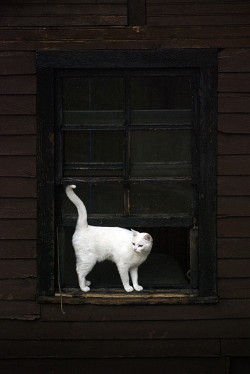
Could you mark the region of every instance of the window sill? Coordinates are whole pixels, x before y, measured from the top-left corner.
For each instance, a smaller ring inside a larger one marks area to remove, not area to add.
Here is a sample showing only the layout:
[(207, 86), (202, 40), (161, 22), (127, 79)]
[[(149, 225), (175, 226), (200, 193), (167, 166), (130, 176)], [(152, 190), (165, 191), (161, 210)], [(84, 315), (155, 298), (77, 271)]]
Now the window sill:
[(38, 297), (38, 302), (43, 303), (61, 303), (61, 297), (64, 304), (79, 304), (114, 305), (145, 304), (143, 305), (151, 304), (195, 304), (218, 303), (218, 296), (215, 295), (211, 296), (199, 296), (198, 292), (194, 290), (181, 289), (175, 290), (158, 290), (128, 293), (123, 292), (119, 289), (103, 289), (105, 288), (86, 293), (83, 293), (78, 290), (73, 289), (63, 290), (62, 295), (58, 292), (53, 296), (42, 296)]

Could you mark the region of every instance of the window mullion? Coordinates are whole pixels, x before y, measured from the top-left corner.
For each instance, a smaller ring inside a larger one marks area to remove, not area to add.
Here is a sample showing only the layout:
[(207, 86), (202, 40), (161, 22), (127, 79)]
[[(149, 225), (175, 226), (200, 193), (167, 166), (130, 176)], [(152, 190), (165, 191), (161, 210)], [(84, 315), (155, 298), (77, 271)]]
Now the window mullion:
[(130, 213), (130, 187), (129, 183), (130, 175), (130, 133), (129, 126), (131, 117), (130, 98), (130, 77), (129, 73), (125, 73), (124, 77), (125, 81), (125, 133), (124, 156), (124, 215), (129, 217)]

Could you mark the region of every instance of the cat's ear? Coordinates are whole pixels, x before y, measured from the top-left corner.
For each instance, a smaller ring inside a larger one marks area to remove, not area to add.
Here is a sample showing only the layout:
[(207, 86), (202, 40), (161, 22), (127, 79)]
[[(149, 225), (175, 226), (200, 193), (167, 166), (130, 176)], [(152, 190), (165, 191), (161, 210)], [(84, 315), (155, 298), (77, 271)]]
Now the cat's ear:
[(146, 234), (144, 237), (145, 240), (151, 242), (153, 241), (152, 237), (150, 236), (152, 235)]
[(132, 229), (131, 230), (133, 234), (133, 236), (137, 236), (139, 233), (139, 232)]

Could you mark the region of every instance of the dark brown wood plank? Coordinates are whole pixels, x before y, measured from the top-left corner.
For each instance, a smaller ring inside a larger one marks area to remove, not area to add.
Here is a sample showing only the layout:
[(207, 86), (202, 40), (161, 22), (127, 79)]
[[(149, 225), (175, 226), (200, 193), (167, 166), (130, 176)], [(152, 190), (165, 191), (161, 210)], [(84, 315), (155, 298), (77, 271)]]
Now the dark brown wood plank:
[(34, 277), (36, 276), (36, 260), (32, 259), (1, 259), (0, 262), (0, 279), (4, 279), (21, 278), (19, 279)]
[(36, 203), (36, 199), (21, 198), (0, 198), (0, 219), (3, 218), (36, 218), (37, 214)]
[(9, 220), (5, 219), (0, 221), (0, 239), (36, 239), (37, 234), (36, 231), (36, 220), (28, 219), (13, 219)]
[(45, 16), (27, 16), (20, 17), (16, 16), (6, 17), (1, 17), (0, 22), (0, 26), (9, 27), (34, 27), (38, 26), (40, 27), (63, 26), (94, 26), (98, 25), (103, 26), (119, 26), (127, 24), (127, 16), (121, 15), (97, 15), (74, 15), (62, 16), (56, 15), (52, 17), (47, 15)]
[(1, 95), (0, 98), (0, 114), (4, 115), (23, 114), (27, 114), (32, 115), (36, 113), (36, 97), (33, 95)]
[(246, 14), (225, 14), (217, 15), (219, 14), (209, 15), (199, 15), (199, 18), (195, 15), (185, 15), (178, 14), (174, 15), (167, 15), (159, 16), (147, 15), (147, 24), (150, 26), (195, 26), (210, 25), (216, 26), (221, 25), (225, 26), (226, 25), (249, 25), (250, 15)]
[(227, 133), (233, 133), (238, 134), (242, 133), (245, 134), (249, 134), (250, 132), (250, 114), (237, 114), (232, 113), (228, 114), (219, 114), (218, 119), (218, 129), (220, 132)]
[[(0, 196), (3, 197), (8, 197), (17, 198), (22, 197), (35, 198), (37, 195), (37, 188), (36, 179), (32, 178), (7, 177), (1, 177), (0, 180)], [(13, 167), (16, 164), (12, 163)]]
[(248, 357), (231, 357), (230, 360), (230, 370), (231, 374), (239, 374), (237, 373), (245, 374), (249, 374), (250, 370), (250, 358)]
[(222, 50), (219, 54), (219, 71), (222, 72), (250, 72), (250, 49), (230, 48), (229, 48)]
[[(223, 357), (210, 357), (206, 358), (202, 357), (198, 358), (183, 358), (133, 358), (93, 359), (44, 359), (28, 359), (0, 360), (0, 366), (3, 373), (16, 373), (21, 369), (27, 374), (61, 373), (80, 372), (84, 371), (85, 373), (100, 374), (100, 369), (102, 374), (126, 374), (131, 373), (131, 374), (143, 372), (143, 374), (151, 374), (154, 372), (172, 374), (212, 374), (219, 374), (226, 373), (225, 369), (227, 363), (227, 359)], [(245, 372), (241, 374), (249, 374)]]
[(219, 92), (238, 92), (236, 93), (243, 92), (250, 92), (250, 74), (248, 73), (233, 73), (235, 74), (229, 73), (220, 73), (218, 77), (218, 88)]
[(0, 136), (0, 155), (36, 155), (36, 136), (32, 135), (3, 135), (5, 136)]
[(0, 315), (2, 319), (12, 319), (27, 320), (31, 320), (38, 319), (40, 315), (40, 306), (37, 302), (33, 301), (27, 301), (29, 300), (24, 301), (12, 300), (1, 300), (0, 303)]
[(117, 16), (121, 15), (126, 16), (127, 12), (127, 8), (125, 3), (121, 4), (110, 1), (111, 4), (73, 4), (55, 4), (47, 3), (45, 9), (44, 5), (36, 4), (29, 4), (25, 3), (21, 5), (5, 5), (1, 7), (1, 13), (2, 17), (20, 17), (37, 16), (41, 17), (48, 16), (58, 16), (83, 15), (81, 16), (89, 15), (94, 16), (99, 15), (106, 16), (110, 16), (112, 15)]
[(138, 26), (145, 25), (146, 23), (146, 0), (137, 0), (136, 2), (132, 0), (128, 0), (128, 25), (131, 26)]
[(249, 37), (243, 37), (241, 38), (237, 37), (229, 38), (225, 37), (205, 38), (199, 39), (197, 29), (195, 35), (191, 38), (180, 38), (170, 37), (162, 39), (138, 40), (135, 35), (134, 40), (113, 40), (97, 39), (89, 40), (83, 39), (74, 41), (70, 40), (46, 41), (2, 41), (0, 44), (0, 50), (28, 50), (75, 50), (100, 49), (146, 49), (181, 48), (224, 48), (233, 47), (250, 48), (250, 42)]
[(250, 339), (222, 339), (221, 344), (221, 352), (223, 355), (232, 356), (249, 356), (250, 348)]
[(218, 140), (218, 153), (221, 154), (250, 154), (250, 135), (244, 134), (229, 134), (219, 133)]
[(0, 300), (35, 300), (37, 283), (36, 279), (1, 279), (0, 282)]
[[(237, 302), (240, 299), (250, 299), (250, 278), (221, 278), (223, 279), (218, 279), (218, 292), (220, 296), (220, 298), (236, 299)], [(242, 315), (238, 312), (238, 317)]]
[(187, 339), (177, 340), (130, 340), (113, 340), (87, 341), (83, 340), (77, 341), (73, 340), (46, 340), (42, 341), (36, 340), (24, 340), (21, 345), (18, 340), (0, 340), (0, 357), (3, 358), (44, 358), (48, 357), (61, 358), (93, 358), (126, 357), (188, 357), (190, 356), (195, 357), (211, 355), (218, 355), (220, 351), (219, 339)]
[(12, 51), (3, 51), (5, 52), (0, 52), (0, 69), (1, 75), (24, 74), (35, 74), (36, 72), (35, 59), (35, 54), (34, 52)]
[[(88, 4), (126, 4), (126, 0), (74, 0), (74, 3), (77, 4), (83, 4), (81, 3)], [(48, 5), (47, 4), (51, 2), (48, 0), (25, 0), (25, 3), (31, 5), (35, 3)], [(53, 0), (53, 4), (71, 4), (72, 2), (72, 0)], [(8, 6), (10, 4), (16, 5), (17, 4), (23, 4), (23, 0), (8, 0), (7, 2)]]
[[(17, 27), (1, 28), (0, 40), (5, 41), (55, 41), (59, 42), (65, 40), (76, 41), (93, 40), (100, 39), (104, 41), (121, 40), (140, 40), (149, 41), (147, 40), (163, 41), (175, 37), (177, 43), (181, 42), (176, 39), (195, 39), (202, 43), (204, 38), (215, 44), (216, 41), (210, 41), (216, 38), (220, 39), (225, 38), (225, 44), (227, 39), (233, 39), (238, 38), (240, 40), (250, 36), (250, 26), (191, 26), (187, 28), (173, 26), (169, 27), (151, 26), (146, 26), (140, 25), (140, 27), (125, 27), (118, 26), (112, 27), (76, 26), (72, 28), (68, 26), (56, 28), (47, 28), (35, 26), (27, 28)], [(139, 17), (143, 17), (142, 13)]]
[(248, 278), (250, 275), (250, 259), (219, 259), (218, 262), (218, 277), (223, 278)]
[(250, 176), (222, 176), (218, 177), (218, 195), (221, 196), (240, 196), (249, 195), (250, 187)]
[(156, 15), (160, 16), (173, 14), (172, 15), (180, 14), (187, 15), (194, 15), (215, 14), (226, 14), (230, 13), (235, 14), (239, 13), (240, 14), (244, 13), (249, 14), (249, 4), (245, 2), (240, 1), (236, 3), (224, 2), (218, 2), (209, 3), (207, 0), (205, 3), (194, 1), (183, 1), (176, 4), (172, 2), (156, 1), (148, 1), (148, 5), (147, 9), (148, 15)]
[(26, 258), (36, 258), (36, 241), (34, 240), (0, 240), (0, 258), (21, 258), (19, 259)]
[[(218, 304), (202, 305), (139, 305), (135, 306), (127, 305), (119, 306), (111, 305), (113, 306), (102, 305), (100, 314), (100, 306), (94, 305), (84, 305), (84, 314), (82, 305), (74, 305), (64, 304), (63, 307), (66, 313), (62, 314), (60, 310), (60, 304), (41, 304), (41, 319), (45, 321), (87, 321), (91, 322), (98, 321), (156, 321), (203, 320), (235, 318), (249, 318), (250, 300), (231, 300), (220, 300)], [(222, 282), (230, 280), (227, 279), (219, 279), (220, 291), (220, 296), (227, 297), (230, 288)], [(239, 295), (243, 294), (244, 290), (246, 291), (245, 295), (250, 295), (250, 278), (247, 286), (247, 279)], [(234, 289), (239, 290), (237, 282)], [(235, 291), (232, 289), (233, 296)], [(243, 282), (244, 278), (239, 280)]]
[(219, 155), (218, 158), (218, 175), (223, 176), (227, 175), (230, 176), (246, 176), (250, 175), (250, 156), (248, 155)]
[(231, 318), (224, 320), (210, 320), (204, 321), (200, 320), (192, 321), (163, 321), (111, 322), (97, 322), (93, 323), (89, 322), (41, 322), (37, 321), (29, 323), (29, 329), (27, 329), (27, 323), (20, 321), (0, 321), (1, 333), (1, 339), (34, 340), (79, 340), (83, 341), (88, 340), (94, 340), (98, 341), (103, 340), (111, 341), (118, 340), (128, 340), (132, 341), (136, 339), (143, 341), (151, 340), (152, 341), (161, 340), (163, 345), (166, 339), (199, 339), (228, 338), (233, 337), (238, 338), (242, 337), (246, 338), (250, 337), (250, 319), (238, 319), (236, 324)]
[(36, 175), (36, 157), (30, 156), (0, 156), (0, 176), (5, 177), (23, 177), (34, 178)]
[(232, 197), (226, 196), (228, 197), (219, 197), (217, 201), (218, 203), (217, 211), (221, 218), (222, 217), (224, 216), (229, 217), (233, 217), (237, 216), (238, 217), (242, 217), (246, 216), (250, 217), (250, 196), (242, 196)]
[(229, 239), (218, 239), (217, 244), (217, 254), (218, 258), (250, 258), (250, 238), (231, 238)]
[(225, 237), (232, 238), (237, 238), (250, 237), (250, 217), (232, 217), (228, 218), (219, 218), (218, 221), (218, 237), (227, 238)]
[(249, 113), (250, 111), (250, 94), (242, 93), (237, 94), (235, 93), (229, 94), (220, 93), (218, 99), (218, 111), (221, 113)]
[(0, 114), (0, 133), (1, 135), (16, 134), (21, 134), (23, 135), (28, 134), (36, 134), (36, 118), (35, 116), (17, 115), (13, 115), (1, 116)]
[(35, 75), (23, 75), (9, 76), (3, 75), (5, 76), (0, 76), (0, 94), (36, 94), (36, 79)]

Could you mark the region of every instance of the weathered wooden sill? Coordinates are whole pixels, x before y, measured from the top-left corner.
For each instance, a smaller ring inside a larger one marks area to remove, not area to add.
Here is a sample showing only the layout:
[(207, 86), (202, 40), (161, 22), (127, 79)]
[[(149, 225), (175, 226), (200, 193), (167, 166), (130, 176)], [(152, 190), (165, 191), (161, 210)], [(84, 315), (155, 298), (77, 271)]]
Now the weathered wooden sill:
[(91, 292), (85, 293), (80, 292), (79, 290), (70, 289), (68, 290), (63, 290), (61, 296), (58, 292), (53, 296), (42, 296), (38, 297), (38, 301), (42, 303), (61, 303), (61, 297), (64, 304), (95, 304), (110, 305), (149, 304), (199, 304), (214, 303), (218, 302), (218, 298), (216, 295), (212, 296), (199, 296), (198, 292), (194, 290), (189, 290), (185, 289), (181, 290), (158, 290), (128, 293), (120, 291), (122, 289), (99, 289)]

